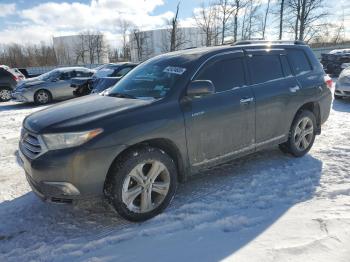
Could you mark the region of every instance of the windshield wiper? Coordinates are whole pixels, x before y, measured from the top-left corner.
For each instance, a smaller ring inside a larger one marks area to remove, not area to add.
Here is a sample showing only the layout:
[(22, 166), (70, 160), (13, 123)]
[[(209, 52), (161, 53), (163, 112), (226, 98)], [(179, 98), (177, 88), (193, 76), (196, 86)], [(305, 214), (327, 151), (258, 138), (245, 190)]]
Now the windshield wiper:
[(136, 99), (138, 98), (134, 96), (129, 94), (121, 93), (109, 93), (108, 96), (121, 98)]

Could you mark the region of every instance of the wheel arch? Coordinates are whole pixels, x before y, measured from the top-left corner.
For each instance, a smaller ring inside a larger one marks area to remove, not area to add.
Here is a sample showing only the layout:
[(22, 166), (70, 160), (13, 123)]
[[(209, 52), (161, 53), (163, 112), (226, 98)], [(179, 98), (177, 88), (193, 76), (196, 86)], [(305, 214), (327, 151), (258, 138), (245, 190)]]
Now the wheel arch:
[(108, 170), (104, 186), (105, 188), (109, 180), (113, 174), (111, 171), (116, 162), (120, 161), (123, 157), (131, 151), (143, 147), (148, 146), (158, 148), (163, 151), (167, 154), (174, 160), (177, 171), (177, 177), (178, 181), (182, 182), (186, 181), (187, 175), (185, 164), (183, 157), (179, 149), (174, 142), (169, 139), (163, 138), (153, 138), (155, 139), (150, 139), (142, 141), (127, 147), (118, 154), (114, 159)]
[(44, 91), (48, 92), (49, 95), (52, 101), (53, 97), (53, 96), (51, 91), (45, 88), (40, 88), (34, 92), (33, 99), (35, 102), (35, 97), (38, 92), (43, 90)]
[(310, 102), (303, 104), (296, 112), (293, 119), (293, 122), (299, 113), (305, 110), (307, 110), (311, 112), (315, 115), (316, 120), (317, 132), (315, 133), (320, 134), (321, 132), (321, 115), (320, 106), (318, 102)]

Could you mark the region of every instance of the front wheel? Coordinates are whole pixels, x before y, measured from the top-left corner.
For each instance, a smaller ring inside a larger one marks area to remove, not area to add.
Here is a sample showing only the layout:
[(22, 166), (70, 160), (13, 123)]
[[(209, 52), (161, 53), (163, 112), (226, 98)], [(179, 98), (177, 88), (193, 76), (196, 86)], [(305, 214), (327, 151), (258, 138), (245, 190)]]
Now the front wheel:
[(52, 101), (52, 97), (50, 93), (46, 90), (39, 90), (35, 93), (34, 98), (34, 100), (36, 104), (42, 105), (50, 103)]
[(10, 88), (2, 87), (0, 89), (0, 102), (6, 102), (10, 100), (11, 100), (11, 90)]
[(120, 215), (124, 218), (131, 221), (144, 221), (157, 215), (163, 211), (169, 204), (175, 195), (177, 184), (177, 173), (175, 163), (166, 153), (159, 149), (151, 147), (144, 147), (138, 149), (132, 150), (113, 165), (109, 178), (105, 186), (105, 194), (109, 201)]
[(292, 154), (293, 156), (298, 157), (304, 156), (311, 148), (314, 142), (316, 134), (316, 119), (314, 114), (308, 110), (304, 110), (299, 113), (294, 120), (289, 133), (289, 140), (285, 143), (280, 145), (280, 148), (283, 152)]

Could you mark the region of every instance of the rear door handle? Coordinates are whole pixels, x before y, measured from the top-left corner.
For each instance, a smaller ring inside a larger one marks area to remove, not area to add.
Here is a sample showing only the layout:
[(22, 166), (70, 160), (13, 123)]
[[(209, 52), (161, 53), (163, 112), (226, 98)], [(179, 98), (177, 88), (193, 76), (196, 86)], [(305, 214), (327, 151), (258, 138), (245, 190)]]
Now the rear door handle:
[(299, 89), (300, 91), (300, 87), (298, 86), (293, 87), (289, 88), (290, 92), (294, 93), (298, 91)]
[(252, 97), (248, 98), (244, 98), (240, 99), (240, 103), (242, 104), (246, 104), (250, 103), (254, 101), (254, 98)]

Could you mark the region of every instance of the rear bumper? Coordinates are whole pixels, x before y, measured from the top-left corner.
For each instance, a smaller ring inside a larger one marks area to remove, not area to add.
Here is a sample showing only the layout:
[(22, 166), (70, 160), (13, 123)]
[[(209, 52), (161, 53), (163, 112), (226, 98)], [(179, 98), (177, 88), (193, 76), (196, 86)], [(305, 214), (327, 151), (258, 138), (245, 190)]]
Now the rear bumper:
[(327, 90), (327, 91), (321, 98), (319, 102), (320, 108), (320, 123), (321, 125), (325, 123), (327, 120), (330, 114), (333, 97), (332, 92), (329, 90)]

